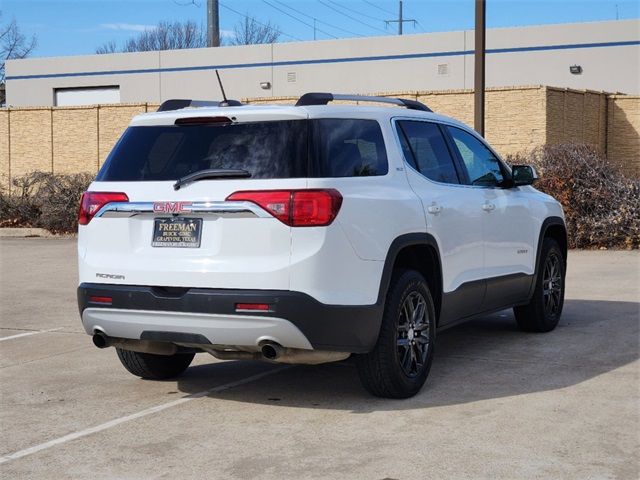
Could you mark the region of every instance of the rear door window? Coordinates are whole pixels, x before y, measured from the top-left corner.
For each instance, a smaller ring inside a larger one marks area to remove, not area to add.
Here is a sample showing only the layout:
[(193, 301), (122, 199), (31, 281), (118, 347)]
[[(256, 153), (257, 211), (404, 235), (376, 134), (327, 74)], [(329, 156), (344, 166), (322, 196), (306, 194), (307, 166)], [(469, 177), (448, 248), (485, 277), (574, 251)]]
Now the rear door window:
[(397, 122), (403, 152), (409, 163), (423, 175), (432, 180), (443, 183), (456, 184), (460, 183), (454, 162), (439, 125), (430, 122), (402, 120)]
[(345, 177), (386, 175), (388, 171), (388, 163), (385, 145), (379, 123), (375, 120), (357, 119), (320, 119), (312, 121), (312, 143), (311, 156), (313, 165), (312, 170), (320, 177)]

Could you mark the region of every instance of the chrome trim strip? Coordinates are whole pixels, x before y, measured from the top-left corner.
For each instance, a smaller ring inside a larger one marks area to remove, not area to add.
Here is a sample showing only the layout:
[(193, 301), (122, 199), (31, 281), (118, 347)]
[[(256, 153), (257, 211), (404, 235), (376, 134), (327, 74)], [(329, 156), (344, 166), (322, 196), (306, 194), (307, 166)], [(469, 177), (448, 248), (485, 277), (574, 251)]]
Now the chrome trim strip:
[(267, 218), (272, 217), (268, 212), (252, 202), (240, 201), (236, 202), (193, 202), (189, 205), (185, 205), (181, 211), (176, 213), (164, 212), (154, 212), (154, 202), (112, 202), (105, 205), (96, 213), (95, 217), (111, 218), (118, 217), (130, 217), (143, 214), (167, 215), (186, 214), (211, 215), (226, 217), (252, 217)]

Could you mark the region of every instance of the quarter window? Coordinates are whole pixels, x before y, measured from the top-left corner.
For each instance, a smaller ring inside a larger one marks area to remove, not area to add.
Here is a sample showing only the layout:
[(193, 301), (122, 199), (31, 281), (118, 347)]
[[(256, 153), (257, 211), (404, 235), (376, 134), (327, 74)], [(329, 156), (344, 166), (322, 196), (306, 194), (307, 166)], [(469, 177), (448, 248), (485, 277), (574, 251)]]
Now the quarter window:
[(437, 124), (427, 122), (402, 120), (397, 122), (404, 154), (408, 162), (422, 174), (432, 180), (443, 183), (458, 184), (459, 181), (454, 162), (440, 128)]
[(471, 185), (484, 186), (496, 186), (502, 183), (504, 179), (500, 162), (496, 157), (484, 144), (471, 134), (461, 129), (455, 127), (447, 126), (462, 159), (467, 171)]
[(322, 172), (321, 176), (332, 177), (377, 176), (388, 174), (388, 164), (385, 146), (380, 125), (376, 120), (352, 119), (319, 119), (311, 121), (312, 140), (312, 161), (315, 165), (315, 171)]

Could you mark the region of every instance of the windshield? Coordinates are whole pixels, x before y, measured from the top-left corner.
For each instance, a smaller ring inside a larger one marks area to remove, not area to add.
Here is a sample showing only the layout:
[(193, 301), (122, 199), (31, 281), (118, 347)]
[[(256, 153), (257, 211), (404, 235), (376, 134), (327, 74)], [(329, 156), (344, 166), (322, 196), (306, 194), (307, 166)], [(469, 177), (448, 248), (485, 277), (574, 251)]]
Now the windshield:
[(129, 127), (113, 149), (97, 177), (97, 181), (155, 181), (176, 180), (192, 173), (210, 169), (225, 170), (246, 170), (252, 179), (323, 177), (339, 177), (383, 175), (388, 171), (386, 151), (379, 124), (373, 120), (337, 119), (295, 120), (216, 125), (208, 124)]

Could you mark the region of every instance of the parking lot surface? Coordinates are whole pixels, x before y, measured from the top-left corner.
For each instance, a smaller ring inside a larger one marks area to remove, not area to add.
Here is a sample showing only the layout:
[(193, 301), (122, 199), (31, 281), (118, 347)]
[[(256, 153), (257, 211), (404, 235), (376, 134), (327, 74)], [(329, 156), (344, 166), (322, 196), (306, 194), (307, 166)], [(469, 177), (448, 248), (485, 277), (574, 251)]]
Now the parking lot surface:
[(203, 478), (238, 479), (259, 478), (386, 479), (501, 478), (606, 478), (637, 479), (640, 475), (640, 338), (639, 333), (640, 253), (604, 251), (570, 253), (565, 309), (559, 328), (548, 334), (526, 334), (517, 330), (510, 310), (449, 329), (439, 335), (436, 355), (427, 385), (415, 398), (399, 401), (371, 398), (360, 386), (353, 363), (287, 367), (258, 363), (219, 361), (206, 354), (198, 355), (188, 372), (177, 381), (151, 382), (133, 377), (122, 368), (113, 349), (97, 350), (81, 327), (75, 299), (77, 280), (74, 239), (0, 239), (0, 396), (0, 478), (92, 479)]

